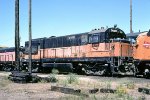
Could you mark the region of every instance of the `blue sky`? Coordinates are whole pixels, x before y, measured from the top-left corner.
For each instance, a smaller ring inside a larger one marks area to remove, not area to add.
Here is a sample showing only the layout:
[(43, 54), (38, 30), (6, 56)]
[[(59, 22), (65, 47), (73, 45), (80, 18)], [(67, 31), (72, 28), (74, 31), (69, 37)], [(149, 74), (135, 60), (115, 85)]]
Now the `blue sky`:
[[(53, 36), (60, 36), (70, 34), (80, 33), (90, 31), (95, 28), (106, 27), (106, 26), (111, 27), (115, 24), (127, 33), (128, 33), (130, 29), (129, 28), (129, 18), (130, 11), (129, 13), (130, 0), (32, 0), (32, 38), (48, 37)], [(10, 46), (14, 46), (15, 22), (15, 14), (14, 10), (15, 4), (15, 0), (0, 0), (0, 45)], [(133, 31), (135, 32), (140, 30), (142, 31), (146, 31), (150, 29), (150, 11), (149, 13), (150, 5), (150, 0), (133, 0)], [(20, 29), (21, 41), (21, 45), (24, 45), (24, 42), (28, 40), (28, 0), (20, 0)]]

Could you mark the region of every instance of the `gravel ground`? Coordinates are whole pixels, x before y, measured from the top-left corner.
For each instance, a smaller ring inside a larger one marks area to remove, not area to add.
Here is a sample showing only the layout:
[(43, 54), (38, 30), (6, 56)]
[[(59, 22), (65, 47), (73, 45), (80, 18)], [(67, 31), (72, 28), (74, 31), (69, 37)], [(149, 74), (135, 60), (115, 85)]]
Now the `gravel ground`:
[[(60, 81), (56, 83), (45, 83), (41, 82), (37, 83), (21, 84), (14, 83), (8, 80), (7, 79), (7, 78), (10, 73), (8, 72), (0, 72), (0, 100), (71, 100), (69, 99), (76, 100), (80, 100), (80, 99), (84, 100), (89, 100), (93, 99), (98, 100), (108, 100), (106, 99), (115, 100), (143, 100), (140, 98), (144, 97), (145, 99), (146, 100), (150, 100), (150, 95), (145, 94), (137, 92), (139, 86), (140, 87), (146, 87), (150, 88), (150, 79), (137, 78), (129, 77), (124, 77), (120, 78), (114, 77), (110, 77), (90, 76), (84, 76), (80, 75), (78, 76), (74, 76), (78, 79), (78, 83), (68, 84), (66, 84), (66, 81), (65, 81), (69, 75), (58, 75), (54, 76)], [(127, 91), (127, 94), (122, 94), (125, 96), (119, 97), (118, 94), (106, 94), (100, 93), (92, 94), (88, 95), (91, 96), (87, 98), (80, 96), (73, 95), (61, 93), (59, 92), (50, 91), (51, 87), (51, 85), (66, 85), (71, 87), (80, 88), (83, 90), (85, 89), (96, 88), (105, 88), (107, 87), (115, 89), (121, 85), (125, 87), (130, 86), (130, 87), (124, 89)], [(43, 77), (47, 77), (51, 75), (49, 74), (38, 74), (38, 76)]]
[(55, 100), (60, 98), (64, 96), (66, 95), (62, 93), (60, 93), (58, 91), (58, 93), (50, 91), (50, 87), (51, 88), (49, 83), (43, 83), (45, 84), (40, 83), (36, 84), (16, 84), (12, 83), (7, 86), (7, 87), (0, 90), (0, 100), (50, 100), (48, 99), (53, 100)]

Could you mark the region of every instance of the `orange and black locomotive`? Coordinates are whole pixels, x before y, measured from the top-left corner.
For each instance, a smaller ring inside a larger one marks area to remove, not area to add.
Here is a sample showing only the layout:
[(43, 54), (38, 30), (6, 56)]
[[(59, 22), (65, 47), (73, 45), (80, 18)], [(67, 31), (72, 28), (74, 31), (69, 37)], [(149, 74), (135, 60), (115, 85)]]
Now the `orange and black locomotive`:
[[(56, 37), (54, 36), (47, 38), (32, 39), (32, 56), (33, 70), (38, 71), (49, 71), (53, 69), (54, 68), (58, 69), (61, 72), (72, 72), (99, 75), (110, 75), (119, 74), (123, 75), (128, 74), (133, 72), (132, 64), (132, 49), (133, 49), (130, 43), (131, 42), (126, 39), (126, 34), (120, 29), (116, 27), (115, 27), (105, 29), (103, 28), (99, 29), (95, 29), (89, 32), (64, 36)], [(25, 53), (24, 58), (22, 62), (25, 69), (28, 65), (28, 40), (25, 44)]]

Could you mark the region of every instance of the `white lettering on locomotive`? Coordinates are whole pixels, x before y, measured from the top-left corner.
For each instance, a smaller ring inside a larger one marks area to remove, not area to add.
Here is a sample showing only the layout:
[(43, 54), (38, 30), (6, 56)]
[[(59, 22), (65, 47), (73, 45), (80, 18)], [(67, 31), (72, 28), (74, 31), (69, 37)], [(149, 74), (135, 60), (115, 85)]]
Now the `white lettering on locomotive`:
[(150, 42), (147, 42), (145, 40), (143, 46), (146, 48), (150, 48)]

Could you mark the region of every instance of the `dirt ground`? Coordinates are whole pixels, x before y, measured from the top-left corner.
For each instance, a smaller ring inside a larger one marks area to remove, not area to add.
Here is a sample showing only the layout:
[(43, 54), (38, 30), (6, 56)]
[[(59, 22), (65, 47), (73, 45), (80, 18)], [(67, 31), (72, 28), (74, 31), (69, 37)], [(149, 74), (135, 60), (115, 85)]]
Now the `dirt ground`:
[[(150, 88), (150, 79), (137, 78), (129, 77), (124, 77), (120, 78), (114, 77), (116, 78), (110, 77), (90, 76), (81, 76), (59, 75), (55, 75), (55, 76), (58, 80), (58, 82), (54, 83), (48, 83), (44, 82), (34, 83), (23, 84), (15, 83), (12, 82), (7, 79), (9, 74), (11, 74), (8, 72), (0, 72), (0, 100), (71, 100), (69, 99), (74, 100), (150, 100), (150, 95), (138, 92), (138, 87), (145, 87)], [(87, 97), (75, 95), (61, 93), (59, 92), (51, 91), (51, 85), (65, 86), (77, 88), (77, 89), (80, 88), (83, 92), (84, 93), (89, 95), (89, 97)], [(93, 89), (94, 88), (108, 88), (117, 89), (117, 93), (112, 94), (110, 93), (101, 93), (99, 92), (95, 94), (90, 94), (86, 91), (89, 89)], [(70, 84), (67, 82), (69, 78), (77, 78), (75, 79), (77, 80)], [(37, 74), (41, 77), (48, 77), (51, 75), (49, 74)]]

